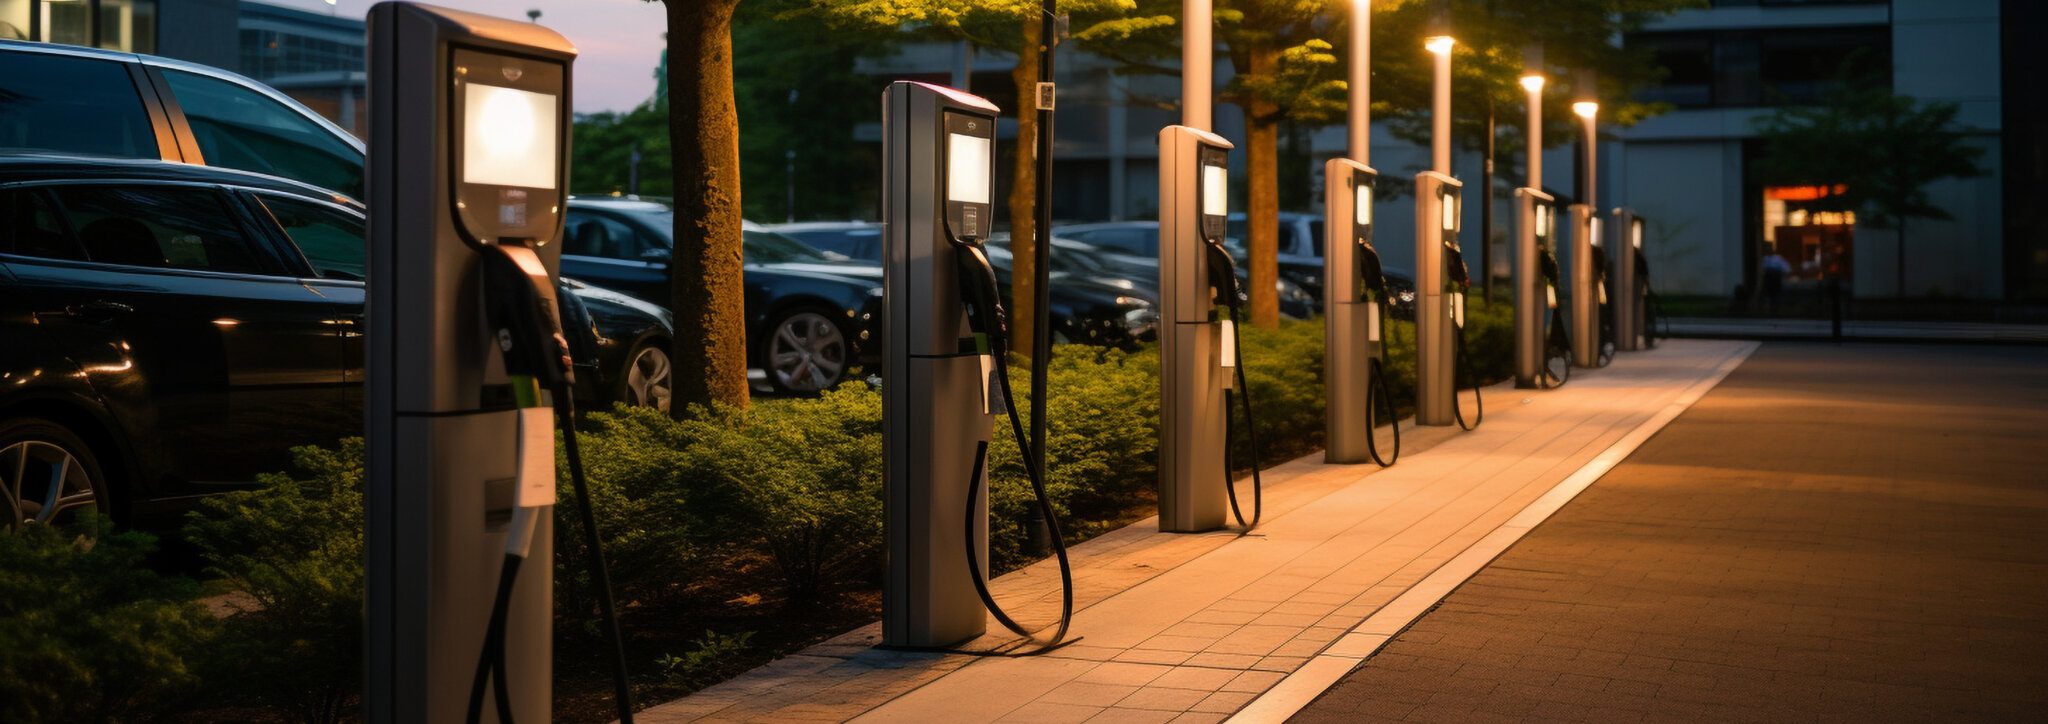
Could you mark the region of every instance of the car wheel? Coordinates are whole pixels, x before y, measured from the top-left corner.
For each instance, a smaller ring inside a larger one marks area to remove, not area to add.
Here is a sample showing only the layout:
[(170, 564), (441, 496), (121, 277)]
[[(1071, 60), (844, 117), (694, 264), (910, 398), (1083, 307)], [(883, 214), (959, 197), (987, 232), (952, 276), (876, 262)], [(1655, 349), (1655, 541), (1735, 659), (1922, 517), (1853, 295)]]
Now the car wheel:
[(767, 377), (776, 390), (789, 393), (814, 393), (836, 386), (844, 377), (850, 357), (850, 347), (845, 333), (829, 316), (814, 309), (805, 308), (784, 312), (771, 321), (766, 342)]
[(653, 408), (662, 412), (670, 412), (673, 389), (673, 376), (671, 358), (664, 342), (660, 340), (646, 340), (638, 344), (626, 358), (626, 364), (619, 378), (620, 390), (616, 399), (630, 406)]
[(0, 423), (0, 513), (5, 515), (5, 529), (12, 534), (29, 525), (50, 525), (67, 513), (92, 508), (105, 509), (101, 503), (106, 481), (90, 448), (72, 432), (58, 424), (37, 418), (19, 418)]

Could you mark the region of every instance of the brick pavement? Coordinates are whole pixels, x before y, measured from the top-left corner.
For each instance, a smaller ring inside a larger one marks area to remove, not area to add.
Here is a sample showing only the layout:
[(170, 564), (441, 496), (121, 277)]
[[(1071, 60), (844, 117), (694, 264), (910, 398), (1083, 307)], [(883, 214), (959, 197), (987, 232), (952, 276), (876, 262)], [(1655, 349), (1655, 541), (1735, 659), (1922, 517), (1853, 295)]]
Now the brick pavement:
[(1700, 402), (1296, 716), (1298, 722), (1360, 721), (1925, 719), (2040, 720), (2048, 710), (2048, 348), (1772, 344), (1765, 347)]

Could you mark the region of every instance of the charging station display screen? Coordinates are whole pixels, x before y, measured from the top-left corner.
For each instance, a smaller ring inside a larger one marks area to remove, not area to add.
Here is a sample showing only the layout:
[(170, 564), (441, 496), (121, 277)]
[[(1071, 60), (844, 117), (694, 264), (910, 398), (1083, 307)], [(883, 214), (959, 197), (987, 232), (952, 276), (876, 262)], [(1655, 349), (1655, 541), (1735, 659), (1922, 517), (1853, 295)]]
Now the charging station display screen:
[(1228, 215), (1227, 171), (1224, 167), (1216, 165), (1203, 165), (1202, 170), (1202, 214), (1209, 216), (1224, 216)]
[(1369, 183), (1360, 182), (1355, 186), (1354, 195), (1354, 223), (1362, 225), (1371, 225), (1374, 196), (1373, 186)]
[(1643, 244), (1644, 229), (1644, 225), (1639, 219), (1633, 224), (1632, 233), (1632, 246), (1637, 249), (1641, 249)]
[(1458, 195), (1453, 193), (1446, 193), (1441, 196), (1441, 227), (1445, 232), (1455, 231), (1458, 227)]
[(949, 133), (947, 152), (947, 201), (987, 204), (992, 203), (992, 188), (993, 147), (990, 139), (958, 133)]
[(464, 87), (463, 112), (462, 182), (470, 184), (553, 189), (557, 186), (558, 136), (557, 122), (559, 98), (555, 95), (469, 82)]

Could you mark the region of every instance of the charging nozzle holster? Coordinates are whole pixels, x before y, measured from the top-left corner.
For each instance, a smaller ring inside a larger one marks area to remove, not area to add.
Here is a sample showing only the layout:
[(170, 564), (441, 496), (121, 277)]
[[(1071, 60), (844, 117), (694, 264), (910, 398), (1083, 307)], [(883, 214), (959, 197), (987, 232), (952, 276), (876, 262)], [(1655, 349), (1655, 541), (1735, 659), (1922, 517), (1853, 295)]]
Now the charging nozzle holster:
[(561, 326), (552, 280), (535, 251), (524, 245), (499, 244), (485, 247), (482, 254), (486, 318), (508, 375), (530, 377), (544, 389), (553, 389), (573, 382), (573, 367), (568, 345)]

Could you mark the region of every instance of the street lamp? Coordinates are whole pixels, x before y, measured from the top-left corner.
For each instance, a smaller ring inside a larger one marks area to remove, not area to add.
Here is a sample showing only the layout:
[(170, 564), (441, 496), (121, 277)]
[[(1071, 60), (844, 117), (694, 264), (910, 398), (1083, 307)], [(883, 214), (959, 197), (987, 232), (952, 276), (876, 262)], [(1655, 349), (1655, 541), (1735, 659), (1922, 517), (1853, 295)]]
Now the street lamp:
[(1526, 142), (1527, 150), (1526, 173), (1528, 179), (1525, 187), (1542, 190), (1542, 93), (1547, 79), (1539, 73), (1531, 72), (1520, 78), (1520, 85), (1528, 93), (1527, 106)]
[(1451, 102), (1450, 89), (1451, 53), (1456, 41), (1449, 35), (1437, 35), (1427, 39), (1425, 43), (1427, 50), (1435, 56), (1434, 69), (1433, 98), (1432, 171), (1446, 175), (1450, 173), (1450, 108)]

